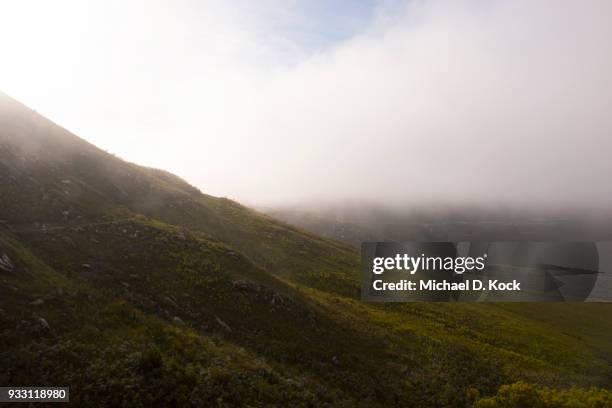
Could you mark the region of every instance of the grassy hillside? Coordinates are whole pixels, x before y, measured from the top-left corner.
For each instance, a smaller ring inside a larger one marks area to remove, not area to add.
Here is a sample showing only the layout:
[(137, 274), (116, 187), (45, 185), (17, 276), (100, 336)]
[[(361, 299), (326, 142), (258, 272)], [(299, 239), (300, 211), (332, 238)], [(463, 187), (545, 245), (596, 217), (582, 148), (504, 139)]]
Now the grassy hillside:
[(101, 151), (7, 97), (0, 95), (0, 257), (0, 370), (0, 385), (70, 385), (72, 400), (80, 405), (135, 406), (185, 405), (208, 406), (470, 406), (480, 398), (487, 404), (499, 397), (500, 387), (521, 381), (559, 389), (600, 387), (603, 394), (612, 383), (612, 307), (605, 305), (412, 304), (374, 305), (358, 301), (358, 252), (343, 244), (308, 233), (253, 211), (230, 200), (208, 196), (171, 174), (130, 164)]

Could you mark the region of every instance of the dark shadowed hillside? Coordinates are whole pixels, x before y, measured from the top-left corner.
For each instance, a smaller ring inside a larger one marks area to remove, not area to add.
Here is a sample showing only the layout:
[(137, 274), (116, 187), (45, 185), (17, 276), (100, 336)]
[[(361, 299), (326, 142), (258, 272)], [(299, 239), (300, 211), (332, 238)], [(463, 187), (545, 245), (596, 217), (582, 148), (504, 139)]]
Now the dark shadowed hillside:
[(500, 387), (524, 380), (536, 394), (577, 386), (579, 399), (594, 385), (593, 398), (610, 401), (608, 389), (612, 383), (612, 309), (609, 305), (527, 304), (415, 304), (371, 305), (357, 300), (359, 255), (352, 247), (295, 228), (226, 199), (207, 196), (174, 175), (125, 162), (93, 146), (4, 95), (0, 95), (0, 385), (69, 385), (72, 401), (78, 405), (129, 406), (469, 406), (481, 398), (496, 396)]

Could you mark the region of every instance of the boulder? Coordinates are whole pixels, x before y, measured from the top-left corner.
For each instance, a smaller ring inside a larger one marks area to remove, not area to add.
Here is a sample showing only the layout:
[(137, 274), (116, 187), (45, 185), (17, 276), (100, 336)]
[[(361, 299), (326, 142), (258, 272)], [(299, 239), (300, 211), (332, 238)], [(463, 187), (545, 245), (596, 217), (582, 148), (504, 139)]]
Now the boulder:
[(243, 280), (233, 281), (233, 287), (234, 289), (248, 292), (258, 292), (261, 290), (260, 286), (252, 282), (247, 281)]
[(165, 303), (173, 307), (174, 308), (179, 308), (178, 304), (176, 302), (173, 298), (169, 296), (166, 296), (162, 299), (166, 302)]
[(61, 239), (68, 245), (73, 248), (76, 248), (76, 243), (68, 236), (62, 236)]
[(275, 306), (282, 306), (285, 302), (282, 296), (277, 293), (274, 293), (271, 300), (271, 304)]
[(46, 319), (45, 319), (42, 317), (38, 317), (37, 321), (41, 329), (46, 331), (50, 330), (50, 326)]
[(11, 273), (15, 271), (15, 267), (13, 263), (10, 258), (6, 254), (2, 254), (2, 256), (0, 256), (0, 270)]
[(220, 317), (215, 316), (215, 319), (218, 324), (222, 327), (229, 332), (232, 332), (232, 330), (230, 326), (219, 318)]

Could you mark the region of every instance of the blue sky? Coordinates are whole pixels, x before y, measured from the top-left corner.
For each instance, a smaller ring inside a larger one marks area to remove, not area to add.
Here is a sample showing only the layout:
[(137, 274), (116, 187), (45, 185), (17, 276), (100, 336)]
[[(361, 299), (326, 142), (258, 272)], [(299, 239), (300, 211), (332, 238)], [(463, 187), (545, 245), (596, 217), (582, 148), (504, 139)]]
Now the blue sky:
[(282, 38), (298, 47), (307, 54), (321, 52), (341, 44), (345, 41), (368, 31), (379, 16), (396, 13), (408, 4), (408, 0), (263, 0), (255, 2), (248, 0), (239, 0), (229, 3), (242, 10), (244, 14), (248, 14), (251, 23), (257, 22), (259, 30), (277, 38)]
[(303, 46), (307, 50), (316, 51), (327, 48), (363, 32), (372, 23), (377, 11), (385, 2), (378, 0), (305, 0), (297, 2), (295, 6), (293, 18), (289, 17), (284, 19), (280, 16), (276, 21), (276, 30), (287, 35)]

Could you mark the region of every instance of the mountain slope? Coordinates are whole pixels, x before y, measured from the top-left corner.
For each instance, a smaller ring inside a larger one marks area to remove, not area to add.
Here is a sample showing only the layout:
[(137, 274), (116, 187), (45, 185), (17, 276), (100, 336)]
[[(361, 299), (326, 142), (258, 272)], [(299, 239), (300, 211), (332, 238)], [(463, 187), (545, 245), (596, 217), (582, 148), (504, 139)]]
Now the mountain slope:
[(468, 406), (480, 395), (493, 395), (501, 385), (523, 380), (549, 386), (610, 386), (612, 353), (612, 319), (609, 305), (477, 305), (431, 304), (375, 305), (358, 302), (358, 254), (348, 246), (307, 233), (225, 199), (207, 196), (172, 174), (127, 163), (91, 145), (7, 97), (0, 94), (0, 260), (0, 384), (70, 384), (73, 400), (84, 405), (97, 401), (109, 406), (176, 404), (235, 406), (326, 406)]
[[(353, 251), (341, 245), (298, 230), (252, 211), (229, 200), (205, 195), (178, 178), (165, 172), (141, 167), (125, 162), (102, 151), (76, 137), (5, 96), (0, 103), (3, 107), (0, 116), (3, 131), (0, 135), (0, 147), (3, 193), (0, 203), (3, 209), (2, 217), (12, 225), (55, 224), (59, 222), (70, 224), (94, 223), (107, 218), (129, 217), (136, 213), (148, 215), (161, 220), (210, 233), (228, 242), (278, 275), (314, 285), (332, 286), (338, 291), (357, 293), (354, 279), (346, 280), (347, 276), (356, 277), (357, 257)], [(320, 258), (322, 252), (329, 256)]]

